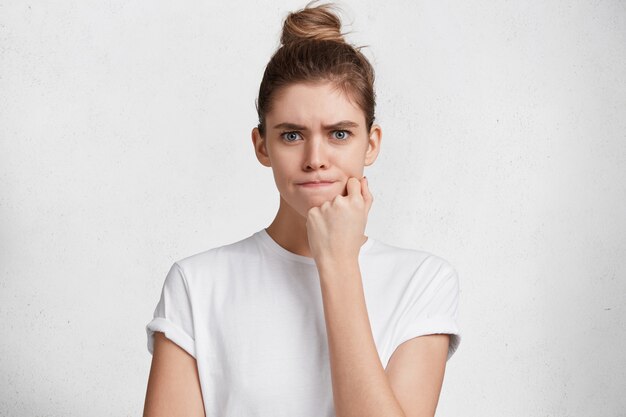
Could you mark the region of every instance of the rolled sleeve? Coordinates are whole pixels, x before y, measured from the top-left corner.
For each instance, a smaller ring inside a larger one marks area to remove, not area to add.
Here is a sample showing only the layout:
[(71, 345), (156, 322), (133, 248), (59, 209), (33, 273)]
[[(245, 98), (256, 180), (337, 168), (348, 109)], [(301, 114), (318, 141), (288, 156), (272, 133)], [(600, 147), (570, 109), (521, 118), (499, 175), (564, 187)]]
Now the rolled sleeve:
[(434, 334), (448, 334), (450, 339), (446, 362), (450, 359), (459, 347), (461, 340), (461, 333), (458, 322), (459, 296), (459, 282), (457, 270), (442, 259), (433, 256), (427, 268), (433, 270), (432, 265), (436, 263), (440, 263), (426, 285), (416, 285), (411, 288), (416, 292), (409, 295), (411, 300), (403, 317), (403, 324), (399, 339), (395, 342), (396, 347), (406, 341), (419, 336)]
[(147, 344), (148, 350), (152, 355), (154, 351), (154, 332), (159, 331), (164, 333), (166, 337), (182, 348), (188, 353), (195, 358), (196, 357), (193, 321), (192, 306), (188, 284), (183, 272), (178, 264), (174, 263), (170, 269), (165, 279), (162, 289), (160, 299), (154, 311), (153, 318), (145, 327), (147, 335)]

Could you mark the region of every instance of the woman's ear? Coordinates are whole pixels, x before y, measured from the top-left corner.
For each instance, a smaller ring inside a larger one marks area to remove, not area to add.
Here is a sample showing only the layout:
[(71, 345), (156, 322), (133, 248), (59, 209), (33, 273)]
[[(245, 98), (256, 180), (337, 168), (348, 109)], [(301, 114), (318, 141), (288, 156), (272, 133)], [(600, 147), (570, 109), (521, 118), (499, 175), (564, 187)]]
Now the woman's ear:
[(256, 156), (261, 164), (267, 167), (271, 167), (271, 163), (267, 149), (265, 138), (263, 138), (259, 131), (258, 127), (253, 128), (251, 133), (251, 137), (255, 151)]
[(375, 124), (371, 128), (369, 134), (368, 144), (368, 148), (366, 152), (365, 157), (364, 165), (367, 166), (372, 165), (375, 161), (380, 151), (380, 145), (382, 138), (382, 129), (379, 125)]

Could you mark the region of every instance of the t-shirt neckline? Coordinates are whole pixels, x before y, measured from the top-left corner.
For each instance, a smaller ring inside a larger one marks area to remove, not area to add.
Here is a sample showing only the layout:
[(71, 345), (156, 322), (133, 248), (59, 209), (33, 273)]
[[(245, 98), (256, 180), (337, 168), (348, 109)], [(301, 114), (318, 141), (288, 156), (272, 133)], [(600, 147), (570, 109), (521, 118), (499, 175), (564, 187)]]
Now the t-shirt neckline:
[[(289, 260), (312, 265), (316, 265), (314, 258), (301, 255), (294, 253), (282, 247), (267, 233), (266, 228), (261, 229), (253, 235), (269, 249), (281, 257)], [(362, 245), (359, 252), (359, 257), (361, 257), (363, 253), (370, 249), (374, 242), (373, 238), (367, 235), (367, 240)]]

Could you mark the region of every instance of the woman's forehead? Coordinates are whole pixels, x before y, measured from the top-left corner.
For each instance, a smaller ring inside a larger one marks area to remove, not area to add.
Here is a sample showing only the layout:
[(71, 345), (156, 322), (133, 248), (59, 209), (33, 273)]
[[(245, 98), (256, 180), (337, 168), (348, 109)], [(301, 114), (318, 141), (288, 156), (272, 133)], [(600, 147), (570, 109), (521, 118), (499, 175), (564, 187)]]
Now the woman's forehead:
[(326, 126), (335, 124), (341, 121), (350, 121), (361, 126), (365, 121), (365, 116), (362, 110), (352, 101), (348, 95), (331, 82), (320, 82), (316, 83), (295, 83), (282, 88), (273, 99), (272, 110), (266, 115), (271, 121), (268, 125), (273, 126), (274, 123), (289, 123), (301, 125), (321, 125)]

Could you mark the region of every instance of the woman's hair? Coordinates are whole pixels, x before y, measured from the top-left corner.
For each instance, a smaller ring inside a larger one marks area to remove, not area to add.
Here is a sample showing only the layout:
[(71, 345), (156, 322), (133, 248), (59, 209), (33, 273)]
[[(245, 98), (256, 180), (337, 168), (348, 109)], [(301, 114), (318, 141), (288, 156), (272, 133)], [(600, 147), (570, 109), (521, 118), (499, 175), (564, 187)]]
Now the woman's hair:
[(324, 4), (310, 8), (311, 2), (301, 10), (289, 14), (284, 21), (281, 39), (281, 45), (273, 55), (266, 67), (260, 87), (256, 105), (259, 121), (258, 129), (262, 137), (266, 134), (265, 116), (271, 111), (272, 100), (275, 99), (280, 89), (294, 83), (330, 81), (362, 109), (365, 115), (367, 131), (371, 129), (375, 116), (374, 70), (367, 59), (360, 51), (361, 47), (355, 47), (345, 42), (341, 29), (341, 20), (333, 10), (338, 7), (332, 4)]

